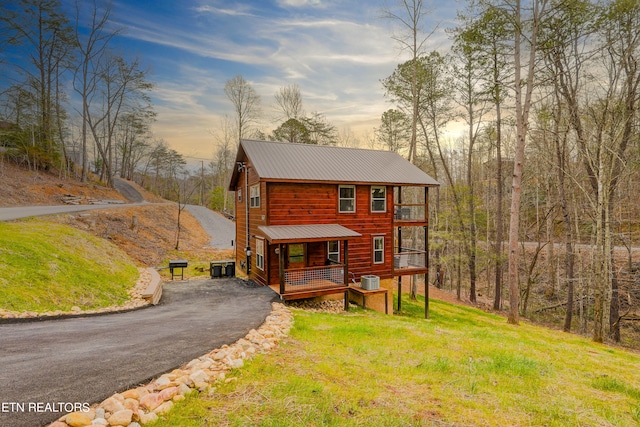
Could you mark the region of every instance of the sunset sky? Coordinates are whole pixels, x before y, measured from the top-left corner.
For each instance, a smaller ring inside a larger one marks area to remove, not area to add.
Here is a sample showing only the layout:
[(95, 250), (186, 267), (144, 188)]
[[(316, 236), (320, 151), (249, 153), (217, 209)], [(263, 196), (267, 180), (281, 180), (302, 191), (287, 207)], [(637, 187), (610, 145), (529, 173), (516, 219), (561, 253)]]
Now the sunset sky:
[[(268, 132), (275, 127), (272, 120), (274, 94), (282, 87), (296, 83), (301, 90), (305, 112), (321, 112), (339, 129), (348, 129), (362, 139), (377, 126), (381, 113), (391, 107), (385, 98), (380, 80), (390, 75), (398, 64), (408, 59), (408, 53), (400, 51), (398, 43), (392, 39), (395, 23), (382, 17), (382, 11), (394, 4), (392, 0), (264, 0), (236, 2), (212, 0), (168, 1), (136, 0), (126, 2), (117, 0), (113, 5), (113, 21), (124, 30), (117, 42), (126, 55), (138, 55), (150, 71), (150, 79), (156, 85), (152, 96), (158, 116), (153, 129), (156, 136), (165, 139), (171, 147), (188, 156), (210, 158), (215, 148), (211, 132), (215, 132), (225, 114), (232, 115), (231, 105), (224, 93), (224, 82), (239, 74), (248, 80), (261, 97), (263, 113), (263, 129)], [(431, 31), (438, 23), (441, 29), (451, 26), (458, 2), (435, 2), (428, 7), (431, 12), (424, 31)], [(448, 43), (442, 30), (429, 39), (429, 50), (444, 48)]]

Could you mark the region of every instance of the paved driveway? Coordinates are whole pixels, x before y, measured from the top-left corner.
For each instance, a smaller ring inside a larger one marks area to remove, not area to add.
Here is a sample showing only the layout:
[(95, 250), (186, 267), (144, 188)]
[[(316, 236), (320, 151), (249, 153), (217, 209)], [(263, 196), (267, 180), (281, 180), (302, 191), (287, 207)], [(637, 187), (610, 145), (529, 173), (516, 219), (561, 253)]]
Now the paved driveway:
[(196, 218), (203, 228), (211, 236), (210, 246), (219, 249), (232, 249), (234, 246), (235, 232), (235, 223), (217, 212), (212, 211), (204, 206), (190, 205), (186, 205), (186, 210)]
[[(238, 279), (223, 278), (165, 284), (162, 303), (157, 306), (123, 314), (115, 314), (63, 320), (36, 321), (28, 323), (0, 324), (0, 426), (31, 427), (47, 424), (58, 418), (61, 414), (48, 411), (40, 412), (28, 412), (29, 404), (97, 403), (116, 392), (135, 387), (225, 344), (231, 344), (262, 323), (270, 311), (275, 295), (268, 287), (253, 288)], [(26, 408), (24, 412), (14, 404), (21, 404)]]

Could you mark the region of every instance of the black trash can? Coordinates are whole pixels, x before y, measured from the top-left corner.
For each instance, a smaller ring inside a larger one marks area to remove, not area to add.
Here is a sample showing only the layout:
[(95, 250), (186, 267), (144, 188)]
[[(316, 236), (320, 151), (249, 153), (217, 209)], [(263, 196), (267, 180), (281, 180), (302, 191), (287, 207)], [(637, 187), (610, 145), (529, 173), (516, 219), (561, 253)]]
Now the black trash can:
[(225, 267), (225, 276), (230, 277), (234, 277), (235, 275), (235, 262), (228, 262)]
[(211, 279), (212, 278), (218, 278), (222, 277), (222, 271), (223, 265), (219, 263), (211, 263), (210, 268)]

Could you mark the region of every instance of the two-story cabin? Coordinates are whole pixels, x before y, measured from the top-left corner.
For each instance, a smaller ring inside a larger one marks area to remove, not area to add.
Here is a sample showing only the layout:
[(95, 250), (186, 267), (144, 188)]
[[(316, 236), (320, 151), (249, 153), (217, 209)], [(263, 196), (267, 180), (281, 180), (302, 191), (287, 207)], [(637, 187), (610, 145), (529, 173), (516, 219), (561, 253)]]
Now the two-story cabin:
[(237, 265), (253, 281), (273, 288), (285, 299), (305, 298), (344, 291), (350, 283), (359, 281), (362, 276), (375, 276), (385, 279), (406, 275), (428, 274), (427, 232), (428, 218), (428, 188), (440, 185), (434, 179), (394, 152), (251, 140), (241, 140), (229, 189), (235, 192)]

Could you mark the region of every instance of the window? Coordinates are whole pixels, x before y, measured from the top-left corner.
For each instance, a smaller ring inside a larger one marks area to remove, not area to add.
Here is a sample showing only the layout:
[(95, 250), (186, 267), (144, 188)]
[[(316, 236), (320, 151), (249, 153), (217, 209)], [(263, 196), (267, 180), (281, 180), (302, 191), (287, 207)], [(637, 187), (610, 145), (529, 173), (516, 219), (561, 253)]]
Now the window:
[(255, 207), (260, 207), (260, 186), (258, 183), (257, 185), (251, 186), (250, 189), (250, 205), (252, 208)]
[(386, 187), (382, 186), (371, 186), (371, 212), (386, 212)]
[(300, 268), (305, 267), (305, 259), (306, 261), (305, 252), (305, 243), (300, 243), (296, 244), (288, 244), (288, 259), (289, 263), (288, 268)]
[(355, 186), (351, 185), (345, 186), (339, 186), (339, 212), (355, 212)]
[(256, 239), (256, 265), (259, 269), (264, 271), (264, 240), (262, 239)]
[(334, 241), (329, 241), (327, 244), (327, 255), (328, 259), (334, 262), (339, 263), (340, 261), (340, 242), (336, 240)]
[(374, 264), (379, 264), (384, 263), (384, 236), (377, 236), (373, 238), (373, 260)]

